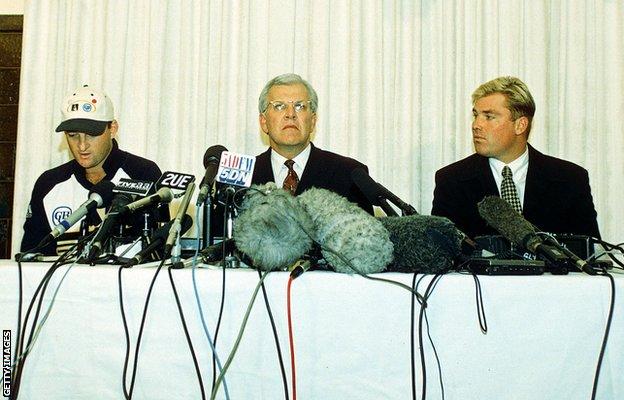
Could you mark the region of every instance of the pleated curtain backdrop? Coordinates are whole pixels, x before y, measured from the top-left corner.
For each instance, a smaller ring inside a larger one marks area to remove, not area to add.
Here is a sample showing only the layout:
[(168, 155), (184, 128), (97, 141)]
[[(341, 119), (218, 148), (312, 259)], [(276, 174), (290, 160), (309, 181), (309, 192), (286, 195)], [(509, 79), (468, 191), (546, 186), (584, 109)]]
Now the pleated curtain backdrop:
[(121, 0), (32, 0), (25, 5), (13, 231), (13, 252), (17, 252), (32, 185), (40, 173), (71, 158), (62, 134), (53, 132), (60, 119), (60, 104), (66, 92), (84, 83), (104, 88), (115, 103), (120, 128), (119, 141), (122, 148), (156, 161), (162, 169), (202, 175), (203, 152), (211, 145), (222, 144), (232, 151), (255, 155), (265, 149), (268, 143), (258, 127), (257, 97), (267, 80), (280, 73), (295, 72), (307, 79), (319, 93), (319, 118), (314, 143), (323, 148), (350, 156), (367, 164), (373, 177), (423, 213), (430, 213), (435, 170), (473, 152), (470, 132), (472, 91), (481, 83), (501, 75), (516, 75), (527, 83), (538, 105), (530, 141), (540, 151), (575, 162), (588, 169), (603, 238), (616, 242), (624, 238), (622, 198), (624, 134), (624, 6), (621, 0), (539, 0), (393, 1), (267, 0), (263, 1)]

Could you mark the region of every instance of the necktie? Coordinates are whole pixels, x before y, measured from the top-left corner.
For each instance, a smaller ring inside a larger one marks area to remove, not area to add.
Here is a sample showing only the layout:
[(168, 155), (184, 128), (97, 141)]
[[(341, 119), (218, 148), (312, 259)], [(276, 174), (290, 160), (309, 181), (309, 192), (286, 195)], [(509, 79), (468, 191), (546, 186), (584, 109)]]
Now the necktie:
[(283, 183), (283, 189), (290, 191), (294, 195), (297, 188), (298, 182), (299, 184), (299, 179), (297, 174), (293, 168), (294, 161), (289, 159), (284, 162), (288, 169), (288, 173)]
[(501, 194), (501, 198), (508, 202), (518, 213), (522, 214), (522, 207), (517, 192), (516, 187), (513, 181), (512, 176), (512, 171), (508, 166), (504, 166), (502, 173), (503, 178), (500, 189)]

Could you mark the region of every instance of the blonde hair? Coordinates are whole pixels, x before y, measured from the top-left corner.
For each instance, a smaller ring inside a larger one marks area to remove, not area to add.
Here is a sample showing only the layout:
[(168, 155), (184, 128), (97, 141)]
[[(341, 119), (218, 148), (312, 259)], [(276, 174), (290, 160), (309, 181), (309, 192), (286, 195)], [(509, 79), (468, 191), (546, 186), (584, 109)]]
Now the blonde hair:
[(497, 93), (503, 94), (507, 100), (507, 107), (510, 111), (514, 121), (523, 116), (528, 118), (527, 136), (531, 129), (532, 121), (535, 111), (535, 102), (526, 84), (518, 78), (509, 76), (502, 76), (489, 81), (481, 85), (473, 92), (472, 97), (473, 106), (478, 99)]

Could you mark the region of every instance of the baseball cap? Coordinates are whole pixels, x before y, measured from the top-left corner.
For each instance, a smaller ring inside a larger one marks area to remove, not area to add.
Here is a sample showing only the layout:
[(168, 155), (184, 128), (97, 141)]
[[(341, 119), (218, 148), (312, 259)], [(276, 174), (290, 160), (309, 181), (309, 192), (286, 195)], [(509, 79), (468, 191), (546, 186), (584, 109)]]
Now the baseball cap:
[(114, 108), (112, 102), (108, 96), (101, 90), (85, 85), (69, 93), (61, 105), (62, 121), (56, 129), (56, 132), (66, 131), (69, 132), (82, 132), (96, 136), (103, 133), (108, 123), (114, 120)]

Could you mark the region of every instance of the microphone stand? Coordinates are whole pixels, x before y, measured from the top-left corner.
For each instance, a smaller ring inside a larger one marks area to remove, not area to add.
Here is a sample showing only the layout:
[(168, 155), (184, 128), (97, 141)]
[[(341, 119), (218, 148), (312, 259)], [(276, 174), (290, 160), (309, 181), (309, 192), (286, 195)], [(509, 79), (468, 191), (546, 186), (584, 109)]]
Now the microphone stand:
[(202, 214), (202, 234), (201, 249), (205, 248), (213, 244), (214, 240), (211, 234), (211, 225), (212, 203), (212, 196), (209, 195), (203, 203), (202, 206), (203, 211)]
[[(233, 198), (235, 193), (234, 187), (229, 186), (225, 188), (225, 219), (224, 234), (223, 241), (233, 238), (233, 223), (236, 211)], [(233, 249), (228, 249), (224, 254), (224, 262), (226, 263), (226, 267), (233, 268), (240, 268), (240, 259), (236, 255)]]

